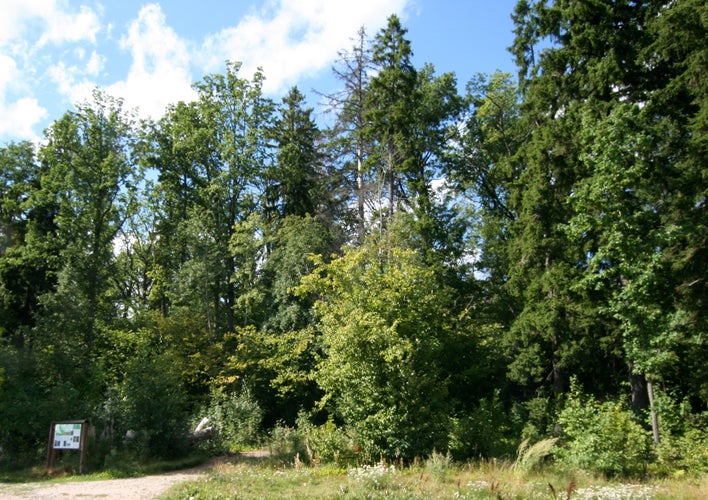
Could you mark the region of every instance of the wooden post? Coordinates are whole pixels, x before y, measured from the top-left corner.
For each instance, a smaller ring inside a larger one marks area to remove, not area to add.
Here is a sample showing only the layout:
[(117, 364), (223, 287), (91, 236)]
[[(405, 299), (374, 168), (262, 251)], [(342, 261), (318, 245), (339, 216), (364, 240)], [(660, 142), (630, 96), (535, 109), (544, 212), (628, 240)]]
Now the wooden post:
[[(87, 452), (89, 424), (87, 420), (76, 420), (70, 421), (52, 422), (49, 435), (47, 467), (51, 473), (54, 463), (56, 449), (73, 450), (77, 450), (80, 452), (79, 463), (79, 474), (83, 473)], [(68, 435), (65, 427), (61, 438), (57, 436), (57, 429), (62, 426), (69, 426)], [(78, 426), (78, 436), (75, 434)]]

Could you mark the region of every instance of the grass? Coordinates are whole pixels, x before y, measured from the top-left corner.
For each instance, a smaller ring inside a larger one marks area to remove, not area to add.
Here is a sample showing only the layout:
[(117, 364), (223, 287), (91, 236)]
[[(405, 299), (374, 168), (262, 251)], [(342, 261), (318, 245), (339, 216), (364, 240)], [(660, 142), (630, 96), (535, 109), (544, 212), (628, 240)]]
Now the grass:
[(88, 472), (78, 475), (78, 459), (70, 459), (56, 463), (52, 471), (48, 471), (46, 466), (37, 466), (5, 471), (0, 470), (0, 482), (9, 483), (17, 483), (47, 481), (55, 482), (70, 481), (85, 481), (127, 478), (158, 474), (199, 466), (208, 460), (209, 456), (202, 454), (195, 454), (176, 460), (145, 461), (136, 459), (124, 454), (120, 460), (114, 460), (115, 464), (104, 468), (99, 472), (91, 472), (91, 467), (87, 466)]
[(329, 465), (308, 467), (297, 461), (289, 464), (270, 459), (253, 459), (233, 458), (216, 466), (202, 478), (175, 486), (163, 498), (167, 500), (178, 499), (293, 499), (297, 498), (388, 499), (487, 499), (491, 498), (512, 499), (613, 499), (695, 499), (708, 498), (708, 477), (659, 480), (644, 483), (618, 480), (610, 481), (583, 473), (569, 474), (545, 466), (523, 474), (511, 462), (486, 461), (464, 464), (452, 463), (437, 456), (433, 464), (426, 461), (406, 467), (383, 463), (348, 467)]

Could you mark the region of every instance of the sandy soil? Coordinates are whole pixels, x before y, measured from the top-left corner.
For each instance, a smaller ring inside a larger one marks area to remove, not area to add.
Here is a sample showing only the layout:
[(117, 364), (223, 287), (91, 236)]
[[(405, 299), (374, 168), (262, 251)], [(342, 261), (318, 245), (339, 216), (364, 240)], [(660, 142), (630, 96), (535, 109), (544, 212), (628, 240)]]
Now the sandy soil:
[[(32, 499), (37, 500), (66, 500), (70, 499), (141, 500), (153, 499), (163, 494), (174, 485), (189, 480), (193, 480), (206, 473), (219, 461), (217, 459), (208, 464), (185, 470), (136, 478), (90, 481), (73, 481), (57, 483), (49, 483), (43, 482), (16, 484), (0, 483), (0, 500)], [(246, 452), (238, 455), (261, 458), (268, 454), (264, 452)]]
[(181, 482), (192, 479), (205, 473), (205, 469), (192, 469), (184, 471), (176, 472), (159, 475), (134, 478), (92, 481), (77, 481), (47, 484), (47, 483), (0, 484), (0, 500), (28, 499), (46, 500), (83, 498), (88, 499), (131, 499), (139, 500), (156, 498), (165, 493), (170, 487)]

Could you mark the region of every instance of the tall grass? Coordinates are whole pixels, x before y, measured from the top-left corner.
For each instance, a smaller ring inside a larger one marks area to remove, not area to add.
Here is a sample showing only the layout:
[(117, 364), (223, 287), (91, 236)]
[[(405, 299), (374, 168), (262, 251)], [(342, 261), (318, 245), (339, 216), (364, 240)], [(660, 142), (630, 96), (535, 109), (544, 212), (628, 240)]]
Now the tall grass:
[[(544, 444), (535, 449), (527, 444), (523, 451), (521, 460), (510, 462), (492, 460), (469, 463), (452, 463), (442, 454), (407, 467), (381, 462), (376, 464), (345, 467), (333, 465), (304, 466), (284, 465), (282, 461), (265, 458), (258, 463), (236, 458), (215, 468), (202, 479), (175, 486), (164, 498), (168, 500), (191, 498), (195, 500), (221, 498), (254, 499), (258, 498), (291, 499), (297, 498), (386, 499), (486, 499), (490, 498), (545, 499), (593, 499), (597, 498), (668, 499), (697, 499), (708, 498), (708, 476), (693, 480), (675, 479), (652, 482), (632, 483), (606, 479), (577, 471), (572, 474), (541, 463)], [(536, 463), (523, 475), (518, 471), (532, 463)]]
[(538, 467), (546, 457), (550, 455), (559, 438), (548, 438), (529, 446), (530, 439), (524, 440), (519, 446), (517, 452), (517, 457), (512, 467), (516, 471), (522, 474), (526, 474), (536, 467)]

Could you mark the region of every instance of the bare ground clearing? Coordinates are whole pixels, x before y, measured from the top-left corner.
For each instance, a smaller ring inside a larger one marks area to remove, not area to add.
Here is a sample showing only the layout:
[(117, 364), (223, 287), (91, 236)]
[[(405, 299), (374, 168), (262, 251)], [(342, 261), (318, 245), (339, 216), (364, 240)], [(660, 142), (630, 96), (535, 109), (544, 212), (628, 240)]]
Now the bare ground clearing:
[[(157, 498), (174, 485), (195, 478), (207, 472), (220, 460), (216, 459), (208, 463), (194, 468), (155, 475), (134, 478), (103, 480), (92, 481), (82, 480), (62, 482), (39, 482), (12, 484), (6, 483), (0, 483), (0, 499), (5, 500), (35, 499), (42, 500), (73, 499), (144, 500)], [(267, 456), (267, 452), (245, 452), (237, 455), (244, 457), (262, 457)]]

